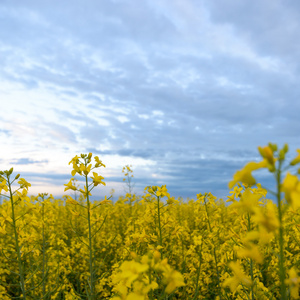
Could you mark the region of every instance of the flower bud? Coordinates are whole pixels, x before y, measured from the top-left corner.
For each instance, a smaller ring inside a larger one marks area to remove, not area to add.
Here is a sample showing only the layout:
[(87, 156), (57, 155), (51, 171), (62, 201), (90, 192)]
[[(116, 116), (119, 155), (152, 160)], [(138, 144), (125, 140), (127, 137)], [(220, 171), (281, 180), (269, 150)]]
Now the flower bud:
[(279, 152), (279, 158), (278, 156), (279, 160), (281, 160), (281, 161), (285, 159), (285, 153), (283, 149), (282, 148)]
[(268, 145), (271, 149), (273, 153), (274, 152), (278, 150), (278, 148), (276, 144), (268, 143)]
[(261, 156), (267, 160), (269, 164), (273, 165), (275, 163), (273, 154), (274, 150), (274, 145), (270, 143), (269, 142), (269, 146), (262, 147), (258, 147), (259, 153), (260, 151)]

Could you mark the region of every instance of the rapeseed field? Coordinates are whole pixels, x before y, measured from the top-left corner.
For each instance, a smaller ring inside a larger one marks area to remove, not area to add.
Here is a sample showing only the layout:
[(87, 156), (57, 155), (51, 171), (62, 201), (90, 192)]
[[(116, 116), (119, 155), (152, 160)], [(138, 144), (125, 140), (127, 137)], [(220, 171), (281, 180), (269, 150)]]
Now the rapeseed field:
[[(3, 200), (0, 206), (0, 299), (67, 299), (158, 300), (173, 299), (299, 299), (300, 241), (300, 149), (291, 161), (286, 161), (287, 145), (280, 149), (270, 142), (267, 146), (258, 148), (261, 158), (260, 162), (250, 162), (241, 170), (237, 171), (229, 185), (230, 190), (227, 199), (217, 199), (212, 193), (198, 194), (195, 199), (186, 201), (170, 196), (166, 186), (146, 186), (144, 196), (132, 193), (132, 169), (128, 165), (123, 168), (124, 178), (128, 192), (113, 203), (111, 196), (97, 201), (89, 200), (94, 190), (106, 184), (100, 170), (106, 166), (99, 158), (91, 153), (74, 157), (70, 162), (72, 168), (70, 180), (65, 186), (65, 191), (74, 193), (73, 197), (68, 195), (56, 200), (51, 195), (43, 194), (29, 197), (30, 184), (12, 169), (0, 172), (0, 192)], [(257, 182), (253, 173), (259, 169), (267, 169), (274, 178), (276, 189), (272, 191)], [(78, 185), (75, 177), (83, 179), (84, 186)], [(269, 194), (276, 198), (275, 203), (269, 199)]]

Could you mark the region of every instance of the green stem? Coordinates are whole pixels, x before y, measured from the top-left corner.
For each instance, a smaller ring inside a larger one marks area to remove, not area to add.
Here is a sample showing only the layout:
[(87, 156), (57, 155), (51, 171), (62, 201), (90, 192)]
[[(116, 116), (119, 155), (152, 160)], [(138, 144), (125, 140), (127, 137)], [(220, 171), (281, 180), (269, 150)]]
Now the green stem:
[(42, 278), (43, 282), (42, 287), (43, 295), (47, 294), (46, 293), (46, 282), (45, 277), (46, 259), (46, 246), (45, 227), (45, 212), (44, 201), (44, 197), (43, 195), (41, 205), (42, 203), (42, 253), (43, 257), (42, 262)]
[(197, 253), (199, 257), (199, 265), (197, 271), (196, 285), (195, 292), (193, 299), (193, 300), (197, 299), (197, 298), (199, 291), (199, 281), (201, 269), (202, 261), (202, 245), (203, 245), (201, 242), (201, 248), (199, 252), (200, 253)]
[(10, 198), (12, 209), (12, 219), (14, 235), (15, 243), (15, 250), (17, 254), (18, 265), (19, 271), (19, 275), (21, 288), (22, 294), (23, 295), (22, 299), (26, 300), (25, 277), (24, 279), (24, 267), (22, 263), (21, 252), (21, 250), (19, 244), (19, 236), (17, 230), (16, 219), (15, 214), (15, 210), (13, 198), (13, 195), (11, 187), (11, 183), (9, 179), (9, 176), (7, 176), (8, 187), (9, 189)]
[[(217, 283), (218, 289), (219, 299), (222, 299), (221, 291), (220, 278), (219, 270), (218, 265), (217, 257), (216, 253), (216, 249), (213, 245), (213, 253), (214, 257), (215, 265), (217, 276)], [(205, 208), (207, 216), (209, 230), (211, 234), (212, 232), (212, 230), (209, 218), (209, 215), (206, 201), (206, 197), (205, 195), (204, 200)]]
[(93, 258), (92, 238), (92, 236), (91, 219), (90, 212), (90, 208), (91, 204), (89, 199), (88, 182), (88, 177), (89, 176), (85, 175), (86, 182), (87, 202), (88, 218), (89, 236), (88, 235), (89, 243), (89, 260), (90, 278), (90, 286), (91, 296), (91, 300), (95, 299), (94, 288), (94, 281), (95, 283), (94, 277)]
[[(251, 287), (251, 296), (252, 300), (256, 299), (254, 297), (254, 288), (253, 284), (254, 280), (253, 265), (253, 261), (250, 257), (250, 272), (252, 284)], [(251, 217), (249, 213), (247, 214), (248, 224), (248, 232), (251, 231)]]
[(157, 196), (158, 213), (158, 218), (159, 234), (159, 245), (162, 246), (162, 232), (161, 225), (160, 210), (160, 198), (161, 197)]
[[(149, 268), (149, 283), (151, 286), (152, 280), (152, 276), (151, 272), (152, 272), (151, 268)], [(150, 294), (150, 300), (153, 300), (154, 299), (153, 294), (153, 290), (151, 287)]]
[(277, 204), (278, 208), (279, 228), (279, 251), (280, 249), (279, 258), (279, 271), (281, 298), (282, 300), (286, 300), (287, 298), (286, 289), (285, 278), (286, 278), (284, 262), (284, 237), (283, 220), (283, 216), (281, 204), (281, 169), (282, 161), (279, 161), (279, 164), (278, 169), (276, 174), (277, 192)]

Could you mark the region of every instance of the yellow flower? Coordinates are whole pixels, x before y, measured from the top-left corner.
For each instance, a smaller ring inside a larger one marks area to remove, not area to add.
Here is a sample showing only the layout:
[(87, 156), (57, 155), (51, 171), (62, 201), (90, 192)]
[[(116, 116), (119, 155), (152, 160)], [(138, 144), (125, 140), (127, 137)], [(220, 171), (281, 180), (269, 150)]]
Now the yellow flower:
[(282, 186), (282, 190), (285, 194), (285, 198), (287, 202), (293, 206), (295, 208), (296, 208), (300, 207), (300, 182), (297, 176), (287, 173), (285, 178), (283, 181)]
[(292, 165), (292, 166), (297, 164), (300, 163), (300, 149), (295, 150), (298, 152), (298, 155), (292, 160), (290, 164)]
[(163, 197), (165, 196), (170, 197), (169, 193), (167, 191), (166, 185), (164, 185), (160, 188), (161, 187), (157, 187), (156, 196), (160, 197), (159, 196)]
[(71, 172), (72, 176), (75, 176), (76, 173), (80, 174), (80, 176), (82, 172), (78, 166), (74, 161), (73, 164), (73, 170)]
[(75, 178), (71, 178), (68, 184), (65, 184), (63, 185), (67, 187), (63, 190), (65, 191), (69, 190), (69, 189), (77, 191), (75, 190), (77, 190), (76, 186), (73, 185), (74, 179)]
[(93, 179), (94, 186), (97, 186), (99, 184), (106, 185), (105, 182), (101, 181), (105, 178), (103, 177), (100, 175), (99, 175), (95, 172), (93, 172), (93, 177), (90, 178)]
[(273, 150), (270, 146), (266, 146), (264, 147), (258, 147), (258, 149), (262, 157), (265, 158), (268, 163), (268, 167), (270, 171), (274, 171), (275, 169), (275, 160)]
[(176, 203), (175, 197), (168, 197), (167, 201), (166, 199), (167, 204), (171, 205), (172, 204)]
[(234, 274), (234, 276), (226, 279), (223, 284), (223, 286), (229, 286), (231, 292), (235, 292), (237, 288), (240, 283), (247, 286), (251, 286), (252, 282), (250, 278), (244, 274), (243, 270), (241, 270), (241, 266), (240, 265), (237, 261), (235, 262), (234, 263), (233, 261), (229, 263), (229, 267), (230, 267)]
[(76, 205), (78, 205), (78, 202), (71, 197), (69, 196), (67, 196), (66, 203)]
[(92, 165), (93, 164), (89, 164), (87, 167), (82, 163), (81, 163), (79, 168), (81, 172), (82, 172), (86, 175), (88, 175), (91, 169)]
[(140, 274), (145, 272), (148, 270), (149, 266), (145, 264), (142, 264), (138, 262), (134, 261), (124, 261), (120, 268), (121, 272), (122, 270), (121, 277), (121, 278), (126, 280), (126, 285), (129, 289), (131, 286), (132, 282), (136, 280), (139, 276)]
[(183, 275), (179, 272), (171, 268), (171, 267), (168, 263), (166, 258), (160, 262), (156, 264), (155, 269), (157, 271), (158, 271), (162, 272), (163, 276), (163, 282), (166, 286), (165, 291), (168, 294), (170, 294), (177, 289), (177, 288), (185, 285)]
[(8, 221), (10, 224), (12, 221), (11, 216), (10, 215), (7, 211), (3, 210), (1, 214), (4, 221)]
[(159, 251), (155, 250), (153, 254), (154, 261), (157, 262), (161, 259), (161, 255)]
[(228, 192), (233, 195), (227, 197), (229, 198), (226, 202), (232, 201), (233, 203), (235, 200), (235, 198), (240, 198), (242, 195), (243, 187), (238, 184), (238, 186), (235, 186), (233, 190), (233, 191)]
[(268, 201), (264, 208), (260, 208), (256, 207), (254, 211), (255, 211), (255, 213), (252, 220), (262, 226), (269, 232), (275, 231), (279, 226), (279, 222), (278, 218), (276, 214), (276, 210), (274, 204), (270, 201)]
[(6, 225), (4, 222), (2, 226), (0, 226), (0, 234), (4, 234), (5, 236), (6, 232)]
[(20, 178), (18, 182), (19, 185), (20, 183), (20, 187), (23, 188), (27, 189), (28, 191), (28, 187), (32, 186), (31, 185), (31, 184), (27, 182), (24, 178)]
[(299, 299), (299, 289), (300, 279), (298, 275), (298, 270), (294, 267), (292, 267), (288, 272), (289, 278), (285, 280), (285, 283), (290, 286), (290, 289), (291, 299)]
[(267, 167), (267, 164), (265, 160), (264, 160), (260, 162), (250, 162), (245, 165), (243, 169), (240, 170), (235, 173), (233, 179), (228, 185), (231, 190), (235, 184), (239, 182), (245, 183), (246, 184), (250, 186), (251, 186), (257, 183), (256, 182), (255, 178), (252, 175), (252, 171), (254, 171), (258, 169)]
[(131, 294), (130, 292), (126, 298), (126, 300), (144, 300), (146, 299), (145, 296), (146, 295), (135, 293), (136, 292), (131, 292)]
[(107, 196), (105, 196), (104, 200), (103, 200), (99, 203), (102, 205), (106, 204), (110, 204), (111, 202), (111, 200), (107, 199)]
[(231, 205), (233, 208), (238, 207), (236, 208), (241, 208), (243, 211), (248, 212), (252, 214), (254, 213), (254, 209), (258, 206), (259, 199), (262, 198), (262, 195), (258, 194), (254, 194), (250, 188), (247, 188), (242, 195), (241, 193), (240, 196), (241, 197), (240, 201), (236, 201)]
[(166, 294), (170, 294), (177, 289), (177, 288), (185, 285), (183, 275), (179, 272), (175, 270), (171, 270), (171, 271), (163, 273), (164, 277), (164, 280), (163, 280), (167, 285), (165, 289)]
[(102, 167), (100, 166), (106, 167), (99, 158), (100, 157), (96, 156), (94, 158), (96, 162), (95, 167), (97, 168), (98, 167)]
[(77, 156), (73, 157), (69, 163), (69, 166), (71, 163), (75, 164), (73, 163), (77, 164), (79, 159), (80, 158), (76, 155)]
[(2, 190), (6, 190), (4, 191), (8, 192), (8, 188), (6, 184), (7, 183), (6, 180), (3, 179), (1, 183), (0, 181), (0, 194)]
[(243, 258), (245, 257), (253, 259), (255, 261), (260, 264), (263, 262), (263, 257), (259, 251), (258, 246), (252, 243), (250, 243), (244, 248), (239, 249), (238, 253), (238, 257)]
[(79, 213), (75, 211), (71, 210), (70, 213), (71, 211), (72, 215), (76, 216), (76, 217), (80, 216), (80, 213)]

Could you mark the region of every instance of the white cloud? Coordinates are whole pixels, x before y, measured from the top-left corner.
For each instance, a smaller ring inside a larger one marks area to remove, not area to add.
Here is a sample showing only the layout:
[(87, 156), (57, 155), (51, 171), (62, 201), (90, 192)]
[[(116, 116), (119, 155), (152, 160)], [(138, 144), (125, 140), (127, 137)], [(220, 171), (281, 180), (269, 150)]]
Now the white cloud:
[(129, 122), (129, 119), (125, 116), (118, 116), (117, 119), (122, 123), (124, 123)]

